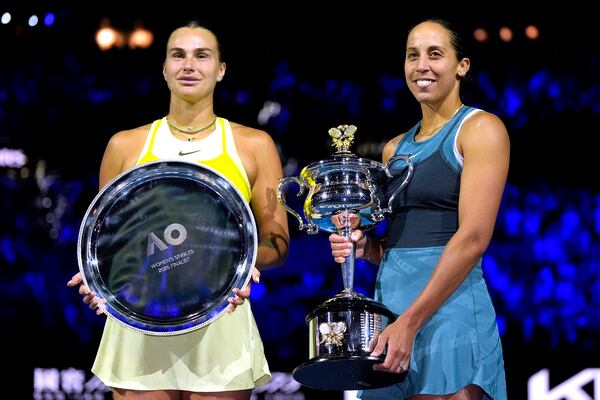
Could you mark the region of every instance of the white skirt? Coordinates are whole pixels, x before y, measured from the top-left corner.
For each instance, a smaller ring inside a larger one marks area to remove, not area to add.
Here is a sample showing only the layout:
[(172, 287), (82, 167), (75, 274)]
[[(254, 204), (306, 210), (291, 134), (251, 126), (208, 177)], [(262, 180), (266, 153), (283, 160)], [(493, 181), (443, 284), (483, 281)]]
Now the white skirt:
[(98, 352), (93, 366), (92, 371), (106, 386), (117, 388), (135, 390), (178, 390), (196, 392), (216, 392), (252, 389), (267, 383), (271, 377), (263, 346), (248, 300), (231, 313), (226, 313), (205, 327), (181, 335), (165, 336), (147, 335), (124, 326), (109, 318), (106, 323)]

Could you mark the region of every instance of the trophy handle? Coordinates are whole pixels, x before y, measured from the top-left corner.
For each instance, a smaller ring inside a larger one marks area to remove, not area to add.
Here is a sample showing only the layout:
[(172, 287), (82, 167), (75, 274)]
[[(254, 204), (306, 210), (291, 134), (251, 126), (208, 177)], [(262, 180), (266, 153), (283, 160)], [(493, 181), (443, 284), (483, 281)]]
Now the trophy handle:
[(393, 201), (397, 194), (401, 192), (408, 183), (412, 177), (413, 173), (413, 165), (411, 159), (411, 154), (405, 155), (397, 155), (389, 159), (384, 168), (386, 174), (389, 178), (393, 178), (389, 170), (390, 166), (395, 162), (399, 160), (403, 160), (406, 162), (408, 169), (406, 176), (404, 180), (399, 187), (388, 200), (387, 208), (382, 211), (385, 212), (391, 213), (392, 209), (391, 205)]
[(306, 228), (308, 233), (316, 233), (318, 230), (318, 226), (310, 222), (305, 223), (302, 218), (297, 212), (287, 205), (282, 195), (285, 188), (289, 183), (294, 182), (299, 185), (299, 190), (297, 194), (298, 197), (302, 195), (305, 187), (308, 187), (308, 184), (303, 180), (296, 177), (286, 177), (281, 180), (278, 186), (277, 193), (277, 197), (280, 203), (284, 208), (288, 212), (294, 216), (299, 222), (299, 230)]

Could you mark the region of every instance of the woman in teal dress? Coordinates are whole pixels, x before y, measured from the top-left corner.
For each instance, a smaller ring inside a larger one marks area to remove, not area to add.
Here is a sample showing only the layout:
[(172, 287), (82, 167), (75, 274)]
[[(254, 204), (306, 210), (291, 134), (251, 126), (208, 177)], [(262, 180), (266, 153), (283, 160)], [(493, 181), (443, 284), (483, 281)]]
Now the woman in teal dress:
[[(358, 395), (363, 399), (487, 399), (502, 400), (507, 399), (502, 349), (494, 310), (481, 269), (481, 259), (490, 241), (507, 176), (509, 160), (509, 140), (505, 125), (494, 114), (461, 104), (460, 85), (470, 66), (470, 60), (463, 55), (457, 34), (441, 20), (427, 20), (415, 26), (409, 33), (406, 46), (405, 73), (407, 85), (421, 106), (422, 120), (411, 129), (391, 139), (383, 149), (383, 163), (396, 154), (411, 154), (415, 172), (409, 184), (394, 201), (387, 239), (379, 240), (367, 237), (359, 228), (352, 233), (357, 256), (380, 266), (375, 289), (375, 298), (390, 308), (399, 317), (383, 331), (372, 354), (379, 355), (386, 349), (385, 361), (373, 368), (407, 375), (401, 383), (383, 388), (367, 390)], [(333, 233), (330, 237), (333, 256), (338, 263), (351, 253), (349, 240)], [(392, 178), (389, 191), (399, 182)]]

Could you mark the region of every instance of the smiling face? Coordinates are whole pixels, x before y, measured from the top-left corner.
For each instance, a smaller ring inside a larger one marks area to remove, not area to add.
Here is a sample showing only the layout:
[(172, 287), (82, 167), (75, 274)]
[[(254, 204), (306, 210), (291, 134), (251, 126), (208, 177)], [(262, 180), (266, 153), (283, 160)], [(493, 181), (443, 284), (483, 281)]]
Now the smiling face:
[(450, 96), (459, 96), (460, 79), (467, 73), (470, 64), (468, 58), (458, 59), (455, 47), (452, 41), (451, 34), (446, 28), (435, 22), (427, 21), (416, 26), (410, 31), (407, 41), (405, 65), (405, 76), (408, 87), (415, 97), (421, 103), (439, 105)]
[(217, 81), (221, 80), (225, 72), (225, 64), (220, 61), (220, 57), (217, 39), (213, 33), (205, 28), (197, 27), (192, 28), (184, 27), (176, 30), (171, 34), (167, 46), (167, 53), (163, 68), (163, 74), (172, 95), (188, 101), (195, 101), (212, 95)]

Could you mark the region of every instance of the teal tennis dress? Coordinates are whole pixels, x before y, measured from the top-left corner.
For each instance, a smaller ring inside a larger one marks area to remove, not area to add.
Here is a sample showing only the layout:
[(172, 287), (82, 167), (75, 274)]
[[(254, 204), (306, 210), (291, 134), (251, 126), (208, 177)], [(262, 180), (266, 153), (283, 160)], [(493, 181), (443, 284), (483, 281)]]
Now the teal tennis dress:
[[(402, 314), (415, 299), (427, 283), (446, 244), (458, 228), (458, 203), (462, 158), (456, 149), (456, 137), (463, 122), (479, 110), (469, 107), (463, 107), (436, 135), (421, 143), (414, 140), (420, 124), (413, 127), (398, 144), (395, 154), (411, 154), (414, 165), (414, 175), (407, 187), (394, 200), (387, 241), (387, 247), (377, 276), (375, 299), (385, 304), (396, 314)], [(419, 330), (416, 336), (408, 372), (403, 382), (380, 389), (367, 390), (359, 394), (360, 399), (404, 399), (420, 394), (440, 395), (454, 393), (469, 385), (477, 385), (483, 389), (485, 400), (503, 400), (507, 398), (502, 349), (494, 310), (482, 272), (480, 259), (461, 285)], [(400, 177), (391, 181), (389, 190), (393, 190), (400, 181)]]

